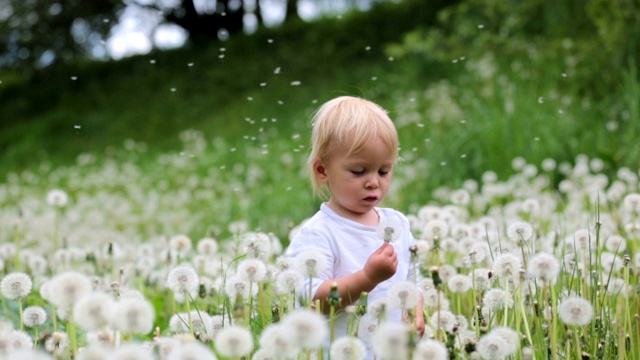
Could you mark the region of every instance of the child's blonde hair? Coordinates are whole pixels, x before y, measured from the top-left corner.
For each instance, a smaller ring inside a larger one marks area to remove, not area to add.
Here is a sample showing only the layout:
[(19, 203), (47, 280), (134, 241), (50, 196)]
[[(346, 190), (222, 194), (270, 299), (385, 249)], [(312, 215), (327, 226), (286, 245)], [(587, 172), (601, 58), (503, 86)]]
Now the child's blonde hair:
[(349, 96), (341, 96), (324, 103), (317, 111), (312, 120), (311, 151), (308, 160), (308, 167), (311, 172), (311, 183), (315, 193), (325, 197), (328, 195), (326, 189), (321, 186), (314, 172), (314, 166), (317, 161), (327, 161), (335, 149), (344, 147), (348, 149), (346, 156), (356, 154), (364, 148), (367, 142), (378, 137), (382, 140), (396, 159), (398, 154), (398, 136), (396, 128), (384, 109), (375, 103), (365, 99)]

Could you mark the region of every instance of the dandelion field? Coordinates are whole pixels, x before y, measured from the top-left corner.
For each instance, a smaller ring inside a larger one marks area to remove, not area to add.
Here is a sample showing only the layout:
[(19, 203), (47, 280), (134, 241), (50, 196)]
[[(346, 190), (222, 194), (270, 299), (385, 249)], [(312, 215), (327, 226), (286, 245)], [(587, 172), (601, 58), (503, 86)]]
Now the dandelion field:
[[(433, 37), (416, 32), (389, 46), (376, 65), (323, 73), (318, 80), (287, 73), (292, 67), (264, 59), (268, 84), (237, 96), (234, 117), (221, 110), (218, 116), (229, 120), (229, 132), (213, 127), (184, 126), (172, 150), (152, 151), (153, 145), (132, 137), (103, 151), (78, 153), (71, 162), (39, 161), (24, 169), (8, 171), (0, 186), (0, 359), (306, 359), (328, 357), (335, 360), (364, 358), (364, 342), (372, 342), (376, 359), (640, 359), (640, 176), (638, 169), (640, 122), (640, 88), (634, 64), (622, 70), (624, 82), (603, 99), (577, 85), (590, 59), (580, 43), (564, 39), (557, 49), (514, 37), (505, 47), (459, 49), (433, 46)], [(400, 134), (401, 150), (391, 190), (384, 204), (407, 214), (417, 246), (413, 249), (420, 272), (419, 281), (394, 289), (385, 303), (359, 302), (339, 315), (349, 317), (355, 333), (333, 339), (330, 347), (322, 348), (323, 338), (332, 334), (330, 318), (320, 316), (305, 298), (304, 279), (318, 262), (284, 258), (283, 251), (297, 226), (316, 211), (320, 200), (312, 197), (305, 170), (310, 114), (327, 96), (351, 92), (375, 100), (387, 108)], [(385, 308), (400, 307), (411, 317), (417, 293), (423, 296), (427, 330), (420, 338), (410, 325), (384, 322)], [(460, 28), (481, 38), (486, 19), (468, 20)], [(235, 50), (230, 43), (225, 54), (230, 65)], [(286, 40), (269, 35), (278, 45)], [(207, 97), (193, 100), (209, 104)], [(275, 76), (282, 68), (287, 77)]]

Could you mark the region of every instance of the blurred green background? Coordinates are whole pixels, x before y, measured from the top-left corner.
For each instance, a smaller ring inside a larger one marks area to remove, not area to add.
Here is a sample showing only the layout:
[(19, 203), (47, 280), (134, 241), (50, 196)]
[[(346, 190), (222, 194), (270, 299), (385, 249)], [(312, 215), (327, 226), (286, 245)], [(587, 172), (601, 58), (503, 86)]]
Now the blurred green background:
[[(29, 56), (9, 58), (21, 42), (15, 40), (25, 23), (11, 24), (11, 16), (0, 18), (4, 51), (0, 71), (0, 182), (44, 192), (59, 186), (77, 198), (86, 192), (116, 194), (148, 204), (154, 196), (173, 195), (183, 228), (156, 226), (146, 234), (182, 231), (194, 236), (228, 232), (229, 224), (239, 221), (284, 237), (293, 226), (314, 213), (321, 199), (313, 198), (304, 169), (311, 115), (322, 102), (345, 93), (372, 99), (387, 108), (401, 136), (401, 160), (397, 169), (394, 187), (385, 204), (409, 212), (436, 199), (438, 187), (458, 188), (468, 179), (479, 180), (489, 171), (504, 179), (514, 172), (512, 161), (517, 157), (539, 167), (545, 158), (572, 164), (580, 154), (597, 160), (607, 175), (625, 167), (637, 173), (640, 156), (640, 87), (638, 75), (640, 12), (638, 0), (576, 0), (432, 1), (404, 0), (400, 1), (370, 1), (365, 8), (358, 8), (358, 2), (325, 2), (325, 12), (310, 20), (290, 16), (277, 24), (231, 34), (228, 39), (192, 36), (183, 46), (169, 50), (154, 49), (145, 54), (114, 60), (107, 56), (87, 57), (87, 49), (75, 43), (44, 66), (43, 55), (54, 43), (32, 30)], [(86, 24), (111, 24), (107, 9), (86, 9), (82, 16), (96, 15)], [(3, 187), (5, 204), (18, 203), (21, 191)], [(69, 28), (79, 27), (73, 16), (66, 16)], [(554, 168), (556, 183), (564, 174)], [(133, 182), (139, 184), (135, 193), (128, 185)]]

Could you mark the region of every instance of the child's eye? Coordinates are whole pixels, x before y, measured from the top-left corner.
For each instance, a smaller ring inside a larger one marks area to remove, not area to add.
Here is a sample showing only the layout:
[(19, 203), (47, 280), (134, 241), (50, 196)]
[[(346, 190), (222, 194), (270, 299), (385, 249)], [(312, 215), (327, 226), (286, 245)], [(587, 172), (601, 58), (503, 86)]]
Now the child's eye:
[(388, 174), (389, 174), (390, 171), (388, 170), (380, 170), (378, 171), (379, 175), (384, 176)]
[(363, 170), (359, 170), (360, 169), (356, 170), (350, 170), (351, 173), (355, 175), (362, 175), (366, 172)]

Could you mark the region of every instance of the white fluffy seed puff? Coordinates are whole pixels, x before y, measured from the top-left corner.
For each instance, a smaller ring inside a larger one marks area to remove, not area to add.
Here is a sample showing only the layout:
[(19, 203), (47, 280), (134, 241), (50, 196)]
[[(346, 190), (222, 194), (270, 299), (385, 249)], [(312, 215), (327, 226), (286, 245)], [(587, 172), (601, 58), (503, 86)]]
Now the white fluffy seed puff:
[(286, 315), (282, 322), (287, 327), (291, 330), (292, 339), (301, 349), (315, 349), (321, 346), (328, 333), (328, 327), (326, 322), (324, 316), (310, 309), (301, 308), (292, 311)]
[(566, 324), (572, 326), (581, 326), (589, 324), (591, 322), (594, 313), (592, 304), (587, 300), (583, 298), (575, 296), (572, 296), (561, 302), (558, 308), (558, 314), (560, 319)]
[(24, 325), (28, 327), (37, 327), (43, 325), (46, 321), (47, 317), (46, 312), (43, 307), (37, 306), (30, 306), (25, 308), (23, 312), (23, 317)]
[(374, 335), (373, 347), (374, 353), (378, 358), (385, 359), (407, 359), (408, 355), (409, 335), (409, 328), (407, 324), (395, 322), (383, 322), (377, 329)]
[(21, 272), (14, 272), (5, 276), (0, 283), (0, 290), (3, 296), (8, 299), (12, 300), (16, 300), (21, 299), (25, 297), (31, 292), (33, 285), (32, 281), (29, 275)]
[(301, 252), (294, 258), (294, 268), (307, 277), (313, 277), (319, 274), (325, 270), (327, 266), (327, 257), (318, 250), (313, 249), (309, 249)]
[(142, 298), (126, 298), (116, 302), (111, 315), (110, 321), (113, 328), (122, 332), (123, 333), (147, 334), (152, 331), (155, 314), (153, 306), (146, 300)]
[(398, 308), (403, 310), (412, 309), (416, 307), (420, 298), (420, 293), (418, 288), (415, 284), (410, 281), (402, 281), (395, 284), (389, 289), (387, 297), (389, 305), (395, 308)]
[(231, 325), (223, 328), (216, 336), (214, 342), (217, 352), (224, 357), (235, 358), (246, 356), (253, 350), (253, 339), (251, 331), (243, 327), (235, 325)]
[(445, 360), (449, 359), (448, 351), (446, 346), (442, 342), (431, 339), (427, 339), (419, 341), (414, 350), (412, 360)]
[(266, 276), (267, 272), (267, 268), (264, 262), (257, 258), (249, 258), (241, 261), (238, 265), (236, 274), (253, 283), (260, 282), (264, 280)]
[(89, 293), (78, 300), (74, 307), (73, 315), (76, 323), (86, 331), (96, 331), (101, 329), (107, 325), (111, 316), (114, 305), (114, 301), (112, 297), (105, 293), (99, 293)]
[(362, 360), (366, 358), (367, 352), (366, 347), (363, 341), (355, 337), (349, 336), (345, 336), (339, 338), (334, 341), (331, 345), (330, 351), (331, 359), (336, 360)]
[(187, 293), (195, 296), (199, 286), (199, 278), (197, 273), (191, 266), (181, 265), (172, 269), (167, 276), (167, 285), (172, 292), (183, 295)]
[(547, 282), (555, 280), (559, 273), (560, 269), (560, 263), (558, 259), (553, 255), (548, 253), (541, 252), (534, 255), (529, 261), (527, 270), (530, 276), (531, 276), (537, 280)]
[(63, 311), (70, 312), (78, 300), (92, 291), (92, 284), (90, 279), (84, 274), (74, 271), (68, 271), (60, 274), (51, 279), (47, 287), (48, 299), (51, 303)]

